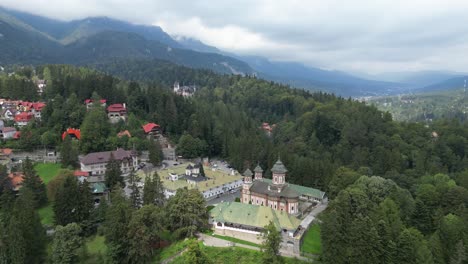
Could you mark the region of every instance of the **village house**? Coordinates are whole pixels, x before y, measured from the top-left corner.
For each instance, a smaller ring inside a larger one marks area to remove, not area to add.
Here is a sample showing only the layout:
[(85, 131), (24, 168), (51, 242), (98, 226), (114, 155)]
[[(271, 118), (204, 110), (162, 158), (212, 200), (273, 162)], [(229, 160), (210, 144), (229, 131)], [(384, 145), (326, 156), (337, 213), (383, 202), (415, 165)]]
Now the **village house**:
[(17, 131), (16, 128), (12, 127), (1, 127), (0, 130), (0, 139), (5, 140), (9, 139), (13, 139), (14, 136)]
[(34, 102), (36, 103), (32, 103), (32, 106), (31, 111), (34, 115), (35, 119), (40, 120), (41, 118), (41, 114), (43, 109), (46, 105), (45, 103), (39, 102)]
[(15, 120), (15, 124), (19, 127), (21, 127), (26, 126), (29, 122), (33, 120), (34, 116), (32, 113), (28, 112), (22, 112), (18, 114), (17, 113), (14, 119)]
[(16, 109), (17, 108), (6, 108), (1, 111), (1, 118), (5, 120), (14, 120), (15, 117), (18, 112)]
[(22, 186), (23, 180), (24, 178), (24, 174), (21, 172), (13, 172), (8, 175), (8, 176), (10, 180), (12, 186), (12, 190), (16, 192), (20, 191), (19, 190)]
[[(87, 99), (86, 98), (85, 103), (87, 110), (91, 109), (93, 106), (93, 100), (91, 99)], [(107, 100), (105, 99), (100, 99), (100, 103), (102, 107), (106, 107)]]
[(107, 108), (108, 117), (111, 123), (117, 123), (122, 120), (122, 121), (126, 121), (127, 115), (127, 111), (125, 103), (123, 104), (112, 104), (108, 107)]
[(142, 127), (145, 134), (149, 137), (155, 137), (159, 136), (161, 132), (160, 127), (158, 124), (152, 123), (148, 123), (142, 126)]
[(37, 90), (39, 94), (39, 95), (43, 95), (42, 94), (44, 91), (46, 87), (46, 80), (45, 80), (40, 79), (36, 81), (37, 89)]
[(106, 166), (110, 159), (112, 154), (114, 159), (120, 162), (121, 166), (121, 170), (123, 174), (127, 174), (131, 171), (138, 166), (138, 159), (136, 151), (129, 151), (119, 148), (117, 150), (113, 151), (100, 152), (90, 153), (86, 155), (80, 159), (80, 171), (88, 173), (88, 182), (100, 182), (104, 181), (104, 175), (106, 171)]

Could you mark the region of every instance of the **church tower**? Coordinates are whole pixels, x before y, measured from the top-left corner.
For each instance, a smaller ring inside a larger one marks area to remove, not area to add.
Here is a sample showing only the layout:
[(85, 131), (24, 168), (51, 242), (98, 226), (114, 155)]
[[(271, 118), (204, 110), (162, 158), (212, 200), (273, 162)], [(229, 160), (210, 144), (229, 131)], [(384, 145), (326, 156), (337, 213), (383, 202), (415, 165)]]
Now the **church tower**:
[(285, 178), (286, 176), (287, 170), (279, 158), (277, 162), (276, 162), (271, 170), (272, 172), (272, 183), (275, 185), (282, 185), (286, 184)]
[(253, 175), (251, 170), (249, 169), (248, 169), (244, 172), (243, 177), (244, 175), (244, 180), (242, 193), (241, 202), (244, 203), (249, 203), (251, 197), (250, 196), (250, 188), (252, 185), (252, 177)]
[(262, 181), (263, 179), (263, 170), (260, 166), (259, 163), (254, 170), (254, 177), (255, 181)]

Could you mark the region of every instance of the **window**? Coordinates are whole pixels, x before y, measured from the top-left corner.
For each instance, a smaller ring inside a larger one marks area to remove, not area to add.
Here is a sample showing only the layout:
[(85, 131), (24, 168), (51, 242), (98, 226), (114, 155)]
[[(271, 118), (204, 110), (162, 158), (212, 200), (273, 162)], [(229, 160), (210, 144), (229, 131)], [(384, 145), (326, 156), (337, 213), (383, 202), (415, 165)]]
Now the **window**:
[(275, 203), (274, 209), (276, 210), (277, 209), (277, 205)]
[(294, 212), (294, 206), (291, 207), (291, 212)]

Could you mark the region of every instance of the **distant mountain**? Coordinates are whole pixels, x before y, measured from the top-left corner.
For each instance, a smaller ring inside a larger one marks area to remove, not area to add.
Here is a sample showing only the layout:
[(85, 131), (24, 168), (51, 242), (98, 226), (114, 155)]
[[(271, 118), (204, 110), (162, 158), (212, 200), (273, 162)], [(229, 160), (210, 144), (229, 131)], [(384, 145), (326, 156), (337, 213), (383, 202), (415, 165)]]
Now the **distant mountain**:
[(159, 27), (155, 26), (140, 25), (132, 24), (127, 22), (106, 17), (94, 17), (66, 22), (47, 18), (27, 13), (6, 9), (1, 9), (0, 11), (13, 17), (33, 27), (39, 31), (43, 32), (56, 39), (64, 44), (69, 44), (81, 38), (91, 36), (103, 31), (117, 31), (135, 33), (140, 35), (149, 40), (154, 40), (173, 47), (183, 48), (182, 46)]
[(438, 83), (433, 84), (423, 87), (414, 90), (415, 93), (422, 93), (436, 91), (440, 91), (447, 90), (447, 91), (459, 89), (463, 89), (466, 79), (468, 82), (468, 75), (464, 76), (462, 76), (450, 78), (451, 79), (444, 80)]
[(204, 68), (223, 73), (252, 73), (252, 69), (245, 63), (235, 59), (214, 53), (202, 53), (185, 49), (173, 48), (156, 41), (148, 40), (137, 34), (132, 33), (109, 31), (104, 31), (88, 37), (80, 39), (65, 47), (65, 57), (69, 63), (92, 63), (96, 61), (112, 58), (147, 59), (159, 59), (194, 68)]
[(406, 87), (398, 83), (392, 82), (369, 80), (361, 78), (339, 71), (330, 71), (306, 66), (300, 63), (294, 62), (286, 62), (272, 61), (266, 58), (259, 56), (244, 56), (226, 52), (220, 50), (215, 47), (207, 45), (198, 40), (192, 38), (178, 37), (174, 37), (180, 44), (187, 48), (203, 52), (214, 52), (234, 57), (247, 63), (256, 71), (259, 77), (275, 81), (310, 90), (319, 90), (336, 93), (343, 96), (379, 95), (397, 93)]
[(417, 72), (394, 72), (384, 73), (373, 75), (373, 78), (386, 81), (403, 83), (407, 84), (413, 88), (418, 88), (432, 85), (438, 83), (442, 82), (448, 79), (464, 75), (463, 73), (444, 71), (419, 71)]
[(210, 46), (205, 44), (199, 40), (193, 38), (182, 36), (173, 36), (174, 39), (181, 45), (185, 48), (200, 52), (213, 53), (217, 53), (227, 55), (220, 50), (213, 46)]
[(0, 34), (4, 34), (0, 38), (3, 43), (0, 48), (0, 63), (6, 64), (23, 63), (93, 63), (97, 60), (116, 58), (141, 59), (161, 59), (189, 67), (210, 69), (220, 73), (237, 74), (253, 74), (254, 70), (246, 63), (234, 58), (215, 53), (203, 53), (188, 49), (183, 49), (183, 46), (174, 40), (159, 27), (136, 25), (108, 18), (91, 18), (66, 22), (54, 20), (25, 13), (0, 8)]

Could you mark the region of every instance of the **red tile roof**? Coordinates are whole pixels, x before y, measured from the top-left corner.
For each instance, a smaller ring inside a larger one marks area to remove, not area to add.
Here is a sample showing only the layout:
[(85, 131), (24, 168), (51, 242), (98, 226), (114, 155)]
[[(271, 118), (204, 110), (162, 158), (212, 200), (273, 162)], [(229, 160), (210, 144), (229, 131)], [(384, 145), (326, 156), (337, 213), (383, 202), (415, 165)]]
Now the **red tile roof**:
[(19, 139), (21, 137), (21, 133), (22, 132), (19, 131), (15, 132), (15, 133), (13, 137), (15, 139)]
[(31, 113), (25, 112), (24, 112), (17, 114), (15, 117), (15, 121), (18, 122), (28, 122), (33, 118), (33, 114)]
[(161, 127), (157, 124), (153, 123), (149, 123), (147, 124), (142, 126), (145, 133), (148, 133), (154, 130), (154, 129), (158, 129)]
[(13, 150), (12, 152), (12, 149), (8, 148), (3, 148), (5, 149), (0, 149), (0, 154), (7, 155), (7, 156), (12, 154)]
[(20, 186), (21, 187), (24, 177), (24, 174), (20, 172), (13, 172), (15, 173), (11, 173), (8, 175), (10, 179), (11, 183), (12, 184), (14, 189), (18, 190)]
[(74, 176), (80, 177), (81, 176), (88, 177), (89, 175), (89, 173), (84, 171), (79, 170), (75, 170), (74, 172)]
[(36, 111), (42, 111), (42, 110), (46, 105), (46, 104), (41, 102), (37, 102), (32, 104), (32, 108)]
[(117, 137), (122, 138), (120, 137), (126, 136), (130, 138), (131, 136), (130, 132), (127, 130), (123, 131), (122, 131), (117, 134)]
[[(86, 99), (85, 102), (85, 104), (88, 104), (93, 102), (93, 100), (91, 99)], [(100, 103), (103, 104), (107, 102), (107, 100), (105, 99), (100, 99)]]
[(126, 112), (126, 108), (124, 104), (113, 104), (111, 105), (107, 108), (108, 113), (109, 112), (120, 112), (118, 113)]

